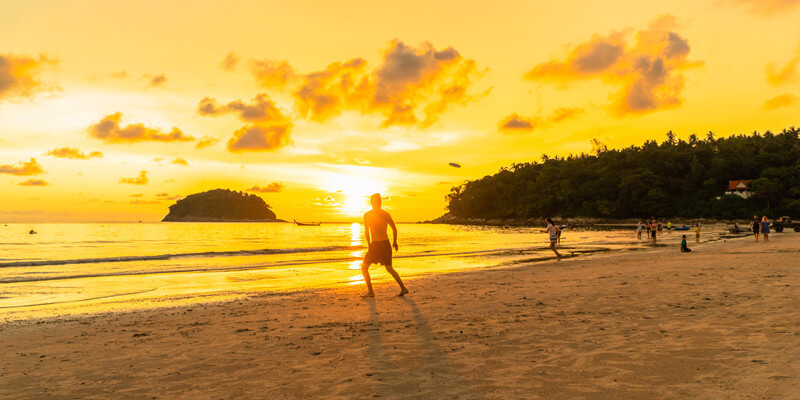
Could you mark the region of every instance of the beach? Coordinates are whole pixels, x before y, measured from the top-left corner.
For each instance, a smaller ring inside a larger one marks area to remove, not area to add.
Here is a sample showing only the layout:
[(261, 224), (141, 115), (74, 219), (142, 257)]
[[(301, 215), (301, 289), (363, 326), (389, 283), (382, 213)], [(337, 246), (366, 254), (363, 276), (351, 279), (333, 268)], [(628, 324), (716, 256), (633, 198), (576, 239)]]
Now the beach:
[[(692, 253), (681, 254), (676, 246), (417, 277), (407, 281), (411, 295), (396, 298), (397, 286), (385, 280), (376, 284), (376, 299), (359, 299), (363, 285), (348, 285), (287, 293), (260, 293), (241, 300), (121, 312), (11, 321), (0, 325), (0, 399), (103, 399), (284, 399), (316, 398), (457, 399), (519, 399), (800, 398), (800, 289), (797, 257), (800, 234), (773, 234), (769, 244), (753, 243), (752, 238), (740, 238), (695, 246)], [(376, 277), (385, 275), (381, 268), (372, 268)]]

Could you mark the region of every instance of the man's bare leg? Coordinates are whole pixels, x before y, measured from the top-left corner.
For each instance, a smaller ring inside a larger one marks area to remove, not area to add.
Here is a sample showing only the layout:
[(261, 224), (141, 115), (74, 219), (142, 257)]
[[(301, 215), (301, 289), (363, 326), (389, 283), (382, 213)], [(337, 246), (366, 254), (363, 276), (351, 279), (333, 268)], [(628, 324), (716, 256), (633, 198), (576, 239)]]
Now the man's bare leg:
[(561, 260), (562, 256), (556, 249), (555, 246), (556, 244), (552, 242), (551, 241), (550, 248), (557, 256), (559, 260), (560, 258)]
[(399, 275), (393, 268), (392, 266), (385, 266), (386, 270), (390, 273), (397, 282), (399, 285), (401, 290), (398, 296), (404, 296), (404, 295), (409, 293), (408, 289), (406, 288)]
[(368, 292), (360, 297), (364, 298), (370, 298), (374, 297), (374, 293), (369, 272), (369, 264), (362, 263), (361, 272), (362, 270), (362, 276), (366, 284)]

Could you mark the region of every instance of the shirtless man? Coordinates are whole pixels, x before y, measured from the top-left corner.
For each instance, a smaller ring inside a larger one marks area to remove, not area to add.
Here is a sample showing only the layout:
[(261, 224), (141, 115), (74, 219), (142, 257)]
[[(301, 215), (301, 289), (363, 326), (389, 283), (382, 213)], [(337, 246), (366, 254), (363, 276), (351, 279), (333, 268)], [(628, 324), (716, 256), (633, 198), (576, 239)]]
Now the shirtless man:
[[(368, 245), (368, 250), (365, 255), (363, 260), (361, 270), (369, 292), (361, 296), (367, 298), (374, 297), (374, 293), (369, 272), (369, 265), (378, 263), (384, 266), (388, 272), (392, 275), (399, 285), (401, 290), (398, 296), (403, 296), (409, 292), (403, 283), (399, 275), (392, 267), (392, 245), (396, 251), (398, 250), (397, 237), (397, 228), (390, 214), (381, 208), (381, 195), (377, 193), (370, 196), (370, 202), (372, 206), (372, 210), (364, 214), (364, 219), (365, 233)], [(393, 244), (390, 246), (387, 231), (387, 225), (391, 227), (393, 232)]]

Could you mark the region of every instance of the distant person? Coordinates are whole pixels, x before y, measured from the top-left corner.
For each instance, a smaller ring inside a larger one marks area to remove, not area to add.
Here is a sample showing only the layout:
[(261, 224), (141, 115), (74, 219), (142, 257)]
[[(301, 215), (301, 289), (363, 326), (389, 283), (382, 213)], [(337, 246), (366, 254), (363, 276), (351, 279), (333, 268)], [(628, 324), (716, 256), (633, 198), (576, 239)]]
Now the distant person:
[(700, 242), (701, 230), (701, 224), (698, 222), (696, 226), (696, 242), (698, 243)]
[(657, 225), (655, 221), (652, 221), (650, 229), (650, 233), (653, 243), (656, 243), (657, 239), (657, 231), (658, 233)]
[(687, 247), (686, 235), (682, 235), (681, 248), (681, 252), (691, 252), (692, 250)]
[(764, 240), (764, 242), (769, 242), (769, 231), (770, 224), (768, 221), (766, 216), (764, 216), (763, 215), (760, 229)]
[(671, 221), (670, 220), (667, 224), (667, 227), (668, 233), (672, 233), (672, 229), (673, 229)]
[[(374, 293), (369, 272), (369, 268), (371, 264), (381, 264), (389, 272), (399, 285), (401, 290), (398, 296), (403, 296), (409, 292), (403, 283), (399, 275), (392, 267), (392, 246), (397, 252), (398, 248), (397, 239), (397, 228), (390, 214), (381, 208), (381, 195), (377, 193), (371, 196), (370, 199), (372, 210), (364, 214), (365, 235), (368, 243), (368, 250), (363, 258), (361, 270), (369, 292), (361, 297), (368, 298), (374, 297)], [(391, 227), (393, 232), (393, 243), (390, 245), (387, 233), (387, 226)]]
[(760, 227), (760, 221), (757, 215), (754, 215), (753, 219), (751, 222), (753, 233), (754, 231), (755, 242), (758, 242)]
[(560, 248), (560, 242), (562, 234), (562, 229), (559, 227), (558, 226), (557, 233), (557, 248)]
[(556, 226), (555, 226), (551, 218), (547, 217), (546, 220), (547, 226), (543, 232), (547, 232), (549, 234), (550, 244), (550, 248), (556, 255), (561, 260), (562, 256), (556, 249), (558, 238), (558, 232), (561, 230)]
[(641, 240), (642, 235), (643, 225), (641, 220), (639, 220), (637, 224), (637, 239), (640, 240)]
[(660, 234), (663, 230), (663, 226), (661, 222), (657, 222), (657, 230)]

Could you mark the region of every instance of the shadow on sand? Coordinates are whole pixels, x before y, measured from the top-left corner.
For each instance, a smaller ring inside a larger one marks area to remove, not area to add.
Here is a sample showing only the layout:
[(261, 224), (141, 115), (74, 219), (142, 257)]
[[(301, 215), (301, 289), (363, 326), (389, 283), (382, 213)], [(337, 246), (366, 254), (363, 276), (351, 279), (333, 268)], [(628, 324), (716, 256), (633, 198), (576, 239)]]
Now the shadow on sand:
[[(381, 396), (389, 398), (438, 398), (461, 399), (478, 399), (482, 398), (469, 383), (461, 371), (438, 345), (427, 320), (419, 310), (412, 298), (404, 297), (399, 300), (406, 304), (411, 313), (412, 321), (408, 321), (398, 329), (391, 329), (388, 325), (381, 322), (377, 305), (374, 299), (364, 300), (370, 305), (370, 322), (372, 326), (367, 342), (366, 353), (378, 384), (377, 389)], [(412, 338), (405, 338), (406, 334)]]

